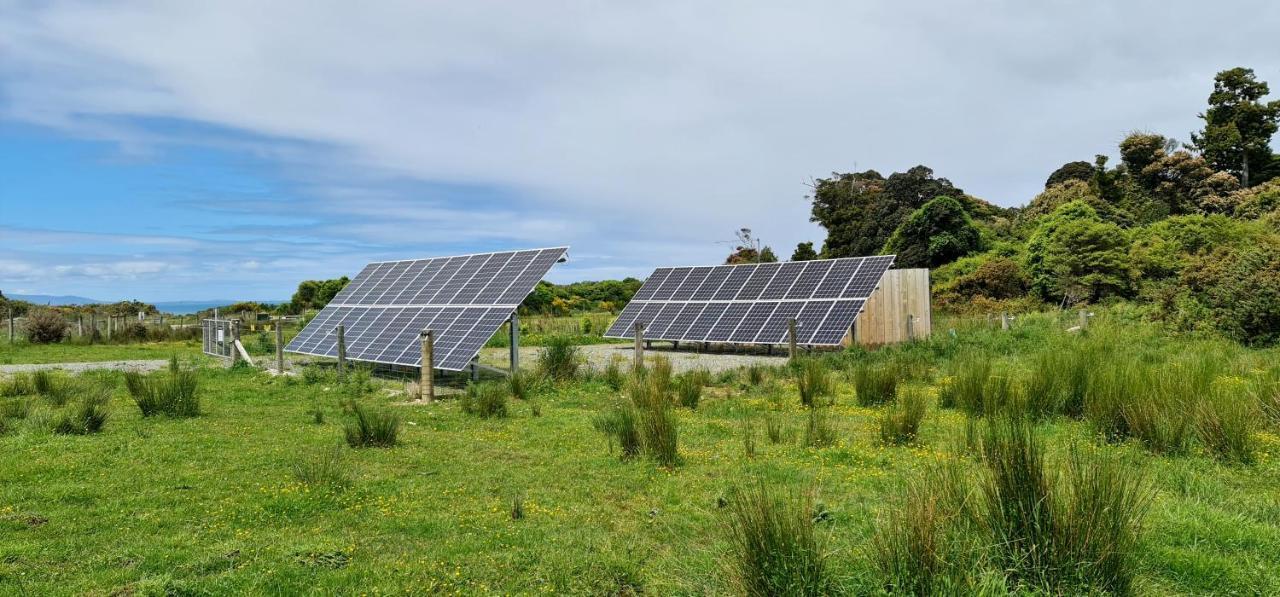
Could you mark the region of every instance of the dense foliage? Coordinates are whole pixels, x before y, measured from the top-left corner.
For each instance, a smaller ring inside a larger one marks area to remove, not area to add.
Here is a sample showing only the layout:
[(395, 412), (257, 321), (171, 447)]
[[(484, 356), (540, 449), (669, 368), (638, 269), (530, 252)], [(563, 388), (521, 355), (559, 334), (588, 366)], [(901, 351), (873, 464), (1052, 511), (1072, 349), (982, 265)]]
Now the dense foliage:
[(545, 314), (566, 315), (573, 312), (584, 311), (618, 311), (628, 302), (641, 285), (641, 281), (631, 277), (620, 280), (586, 281), (560, 285), (541, 281), (521, 305), (520, 312), (528, 314)]
[(1204, 126), (1186, 145), (1158, 133), (1136, 130), (1118, 143), (1119, 163), (1111, 167), (1107, 155), (1065, 163), (1047, 176), (1044, 189), (1024, 207), (1005, 210), (968, 195), (924, 165), (885, 177), (873, 170), (814, 181), (811, 218), (828, 233), (820, 255), (834, 257), (895, 253), (898, 267), (930, 267), (936, 305), (943, 310), (977, 313), (1044, 309), (1045, 303), (1066, 306), (1133, 299), (1153, 306), (1149, 313), (1181, 330), (1212, 330), (1245, 343), (1280, 343), (1280, 276), (1277, 271), (1280, 249), (1280, 161), (1269, 145), (1280, 121), (1280, 100), (1266, 100), (1270, 89), (1248, 69), (1238, 68), (1219, 72), (1203, 115)]

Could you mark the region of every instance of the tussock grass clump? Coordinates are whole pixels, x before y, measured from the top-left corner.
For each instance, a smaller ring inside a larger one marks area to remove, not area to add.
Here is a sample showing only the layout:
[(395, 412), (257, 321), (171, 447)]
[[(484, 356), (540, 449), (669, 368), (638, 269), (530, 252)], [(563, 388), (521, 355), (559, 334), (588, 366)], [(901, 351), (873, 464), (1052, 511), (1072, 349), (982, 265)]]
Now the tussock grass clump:
[(168, 371), (155, 373), (147, 376), (134, 372), (126, 372), (124, 377), (126, 388), (139, 408), (143, 417), (148, 417), (161, 414), (173, 417), (194, 417), (200, 415), (199, 384), (195, 371), (182, 369), (176, 356), (171, 359)]
[(109, 417), (109, 395), (105, 393), (85, 392), (75, 404), (62, 413), (58, 415), (53, 424), (53, 432), (58, 434), (71, 435), (83, 435), (100, 432)]
[(779, 417), (772, 415), (765, 415), (765, 422), (766, 436), (771, 444), (777, 444), (781, 443), (783, 439), (783, 423)]
[(537, 380), (528, 373), (514, 370), (508, 378), (508, 389), (511, 396), (518, 400), (525, 401), (530, 399), (532, 394), (536, 387)]
[(0, 396), (10, 397), (21, 396), (31, 396), (37, 394), (35, 386), (31, 376), (26, 373), (17, 373), (3, 383), (0, 387)]
[(292, 466), (292, 473), (297, 482), (309, 487), (333, 490), (342, 490), (352, 485), (352, 478), (349, 468), (343, 459), (341, 449), (337, 446), (315, 450), (296, 459)]
[(917, 440), (921, 424), (926, 414), (929, 397), (921, 388), (905, 388), (899, 394), (893, 405), (879, 416), (879, 429), (881, 442), (886, 445), (903, 445), (913, 443)]
[(354, 418), (345, 425), (345, 437), (348, 444), (352, 448), (375, 447), (393, 447), (396, 443), (401, 422), (398, 415), (388, 410), (382, 409), (369, 409), (353, 401), (350, 406)]
[(627, 377), (622, 370), (622, 366), (619, 358), (615, 357), (610, 359), (603, 372), (602, 378), (606, 385), (612, 390), (616, 391), (621, 390), (626, 382)]
[(676, 380), (675, 384), (676, 388), (676, 395), (681, 406), (688, 408), (692, 410), (696, 410), (701, 398), (703, 390), (705, 376), (701, 375), (696, 372), (692, 372), (679, 376)]
[(69, 401), (74, 391), (69, 380), (55, 372), (47, 370), (39, 370), (32, 373), (31, 380), (31, 385), (35, 393), (41, 395), (52, 404), (56, 406), (63, 406)]
[(673, 369), (670, 360), (664, 356), (659, 355), (652, 358), (652, 363), (645, 373), (653, 390), (657, 395), (664, 398), (672, 395), (673, 389)]
[(1258, 449), (1258, 440), (1253, 436), (1260, 426), (1259, 411), (1255, 402), (1242, 392), (1224, 383), (1211, 391), (1209, 395), (1199, 401), (1195, 410), (1196, 434), (1207, 451), (1215, 457), (1226, 462), (1249, 464), (1255, 462)]
[(927, 595), (944, 594), (974, 594), (971, 585), (977, 562), (973, 541), (970, 487), (964, 471), (953, 465), (929, 470), (907, 481), (904, 502), (881, 515), (871, 545), (873, 559), (885, 579), (888, 592), (893, 594)]
[(0, 400), (0, 419), (25, 419), (30, 413), (32, 409), (32, 401), (25, 397), (21, 396), (17, 396)]
[(1272, 368), (1255, 380), (1254, 384), (1251, 389), (1253, 396), (1267, 420), (1273, 426), (1280, 427), (1280, 368)]
[[(634, 376), (628, 386), (628, 390), (635, 413), (636, 426), (641, 440), (641, 446), (645, 455), (664, 466), (673, 467), (678, 463), (678, 422), (673, 411), (669, 392), (670, 388), (669, 365), (666, 377), (659, 373), (660, 368), (656, 366), (645, 376)], [(667, 391), (662, 391), (665, 382)]]
[(621, 460), (628, 460), (639, 455), (642, 450), (636, 407), (631, 404), (620, 403), (613, 406), (606, 412), (595, 417), (593, 421), (593, 427), (608, 438), (611, 452), (614, 441), (619, 445)]
[(571, 381), (577, 377), (581, 362), (580, 350), (571, 337), (560, 335), (555, 335), (547, 338), (545, 344), (538, 357), (537, 368), (543, 375), (552, 380), (559, 382)]
[(983, 355), (959, 359), (953, 367), (949, 382), (943, 386), (939, 394), (939, 405), (944, 408), (959, 408), (970, 413), (982, 413), (984, 401), (983, 397), (992, 369), (991, 361)]
[(857, 403), (862, 406), (874, 406), (884, 404), (893, 400), (896, 394), (899, 377), (897, 367), (887, 363), (877, 365), (865, 364), (858, 367), (853, 373)]
[(759, 386), (765, 383), (767, 376), (767, 369), (762, 365), (756, 363), (752, 363), (741, 370), (744, 384), (749, 387), (754, 387)]
[(816, 359), (799, 359), (793, 363), (795, 380), (800, 399), (801, 405), (811, 408), (817, 406), (822, 398), (834, 395), (834, 384), (829, 371), (823, 363)]
[(507, 384), (491, 381), (468, 384), (466, 391), (460, 399), (460, 405), (462, 412), (482, 418), (503, 418), (508, 416), (507, 396), (510, 389)]
[(793, 595), (800, 596), (823, 595), (831, 588), (826, 566), (823, 542), (816, 531), (812, 514), (814, 507), (812, 496), (807, 493), (796, 495), (776, 495), (762, 482), (733, 490), (730, 494), (727, 511), (727, 529), (732, 552), (728, 568), (742, 594), (753, 596)]
[(1051, 492), (1051, 480), (1044, 459), (1042, 444), (1035, 435), (1034, 427), (1024, 418), (1009, 416), (989, 420), (982, 444), (982, 456), (988, 472), (981, 487), (982, 496), (980, 518), (997, 547), (997, 555), (1004, 566), (1021, 579), (1037, 582), (1046, 571), (1053, 568), (1050, 549), (1054, 536), (1054, 511)]
[(834, 443), (836, 438), (836, 429), (824, 407), (816, 406), (808, 409), (808, 414), (804, 436), (804, 446), (817, 448), (828, 446)]

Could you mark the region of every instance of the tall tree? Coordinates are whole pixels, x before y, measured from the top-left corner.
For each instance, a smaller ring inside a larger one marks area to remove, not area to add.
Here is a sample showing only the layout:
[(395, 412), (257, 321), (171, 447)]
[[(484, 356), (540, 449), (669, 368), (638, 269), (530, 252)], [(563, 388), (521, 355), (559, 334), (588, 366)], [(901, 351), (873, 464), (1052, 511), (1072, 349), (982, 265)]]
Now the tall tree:
[(1261, 101), (1270, 92), (1266, 82), (1258, 81), (1252, 69), (1239, 67), (1219, 72), (1215, 77), (1214, 90), (1208, 98), (1209, 108), (1199, 116), (1206, 124), (1198, 134), (1192, 133), (1192, 142), (1213, 168), (1235, 174), (1244, 188), (1265, 181), (1261, 177), (1252, 175), (1252, 170), (1267, 167), (1272, 159), (1270, 141), (1280, 122), (1280, 100)]
[(1092, 181), (1095, 176), (1094, 165), (1084, 161), (1073, 161), (1065, 164), (1050, 174), (1045, 183), (1045, 188), (1047, 189), (1055, 185), (1059, 184), (1072, 180), (1078, 180), (1086, 182)]
[(930, 168), (921, 165), (914, 167), (903, 173), (894, 173), (886, 179), (874, 170), (849, 174), (833, 173), (832, 178), (816, 180), (813, 186), (811, 221), (818, 223), (828, 231), (823, 253), (826, 257), (844, 257), (870, 255), (878, 252), (894, 231), (916, 210), (938, 196), (964, 197), (963, 191), (944, 178), (936, 178)]
[(813, 242), (802, 242), (798, 244), (791, 257), (791, 261), (806, 261), (818, 259), (818, 255), (813, 246)]
[(935, 267), (952, 261), (979, 249), (981, 245), (980, 232), (959, 202), (947, 196), (941, 196), (930, 201), (914, 212), (894, 233), (886, 244), (884, 251), (897, 254), (896, 264), (905, 267)]

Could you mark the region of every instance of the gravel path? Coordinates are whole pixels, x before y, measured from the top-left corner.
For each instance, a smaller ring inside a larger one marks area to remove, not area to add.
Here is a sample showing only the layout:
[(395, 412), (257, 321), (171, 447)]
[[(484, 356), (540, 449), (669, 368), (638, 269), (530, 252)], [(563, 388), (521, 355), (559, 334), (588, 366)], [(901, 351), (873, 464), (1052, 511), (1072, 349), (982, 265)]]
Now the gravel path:
[(42, 370), (62, 370), (74, 373), (79, 373), (91, 370), (104, 369), (110, 370), (146, 372), (162, 369), (168, 366), (168, 360), (131, 360), (69, 363), (26, 364), (0, 365), (0, 373), (9, 374)]
[[(786, 356), (774, 356), (739, 354), (701, 353), (689, 351), (680, 351), (649, 349), (645, 353), (647, 359), (660, 354), (670, 360), (675, 372), (704, 369), (714, 373), (755, 364), (775, 366), (786, 364)], [(601, 344), (578, 347), (589, 365), (598, 370), (604, 369), (612, 359), (621, 359), (623, 363), (630, 364), (633, 358), (633, 349), (631, 344)], [(506, 348), (486, 348), (482, 353), (481, 362), (499, 367), (506, 367), (508, 362), (508, 353)], [(521, 368), (532, 367), (536, 362), (542, 348), (538, 347), (521, 347)]]

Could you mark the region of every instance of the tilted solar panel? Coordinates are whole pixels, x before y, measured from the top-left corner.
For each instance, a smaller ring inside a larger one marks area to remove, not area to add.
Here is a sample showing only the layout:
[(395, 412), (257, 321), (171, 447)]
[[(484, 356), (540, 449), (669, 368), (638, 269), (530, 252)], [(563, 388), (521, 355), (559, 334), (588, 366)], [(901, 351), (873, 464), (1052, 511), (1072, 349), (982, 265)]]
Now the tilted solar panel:
[(644, 323), (646, 339), (697, 342), (722, 342), (746, 344), (779, 344), (786, 341), (788, 324), (794, 318), (797, 323), (797, 343), (811, 345), (839, 345), (896, 256), (880, 256), (796, 262), (694, 267), (658, 268), (646, 281), (606, 333), (607, 338), (633, 338), (635, 322)]
[(369, 264), (313, 318), (285, 349), (289, 352), (332, 357), (337, 355), (336, 327), (343, 324), (347, 358), (358, 361), (421, 367), (420, 331), (427, 329), (434, 331), (433, 368), (456, 371), (464, 369), (555, 263), (563, 259), (568, 247), (561, 247)]

